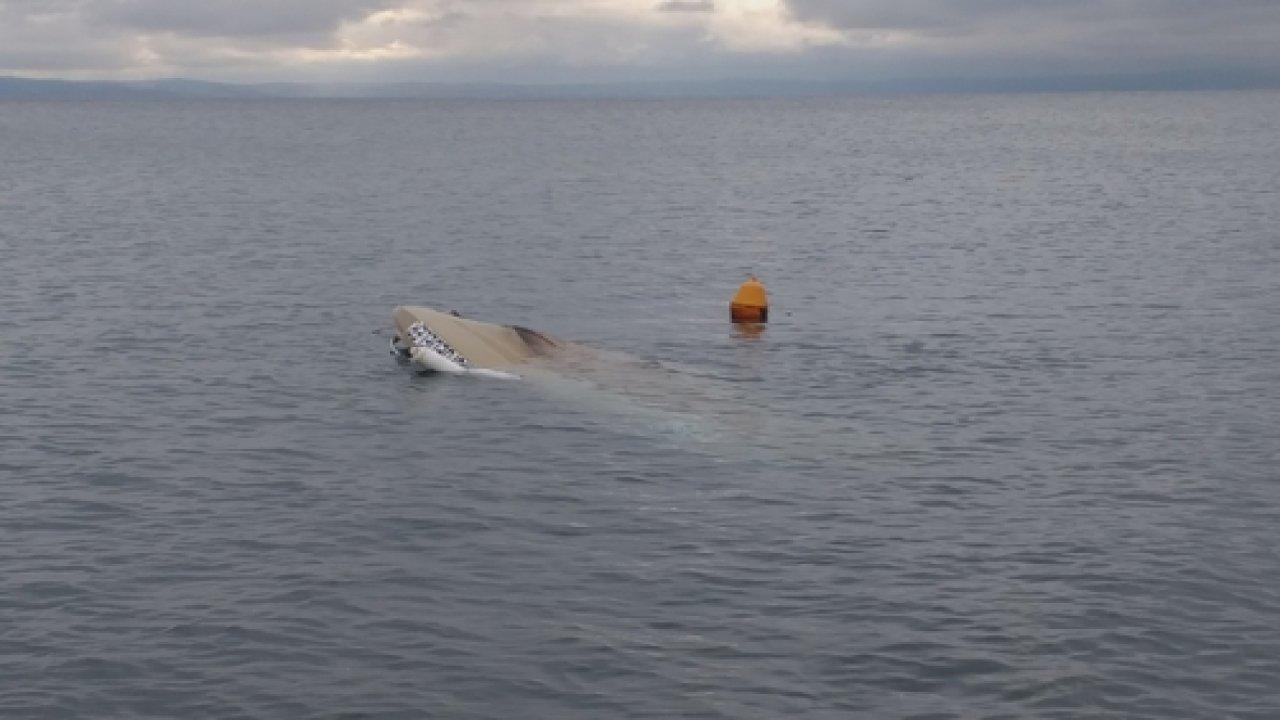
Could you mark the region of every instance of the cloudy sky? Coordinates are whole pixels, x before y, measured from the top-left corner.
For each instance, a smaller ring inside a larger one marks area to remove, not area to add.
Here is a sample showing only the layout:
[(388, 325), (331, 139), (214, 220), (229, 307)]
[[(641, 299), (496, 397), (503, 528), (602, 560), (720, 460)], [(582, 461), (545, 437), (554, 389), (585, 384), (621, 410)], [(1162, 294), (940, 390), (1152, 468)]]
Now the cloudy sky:
[(980, 78), (1234, 70), (1267, 73), (1280, 71), (1280, 0), (0, 0), (0, 75), (116, 79), (180, 76), (224, 81), (435, 81), (577, 82), (738, 78), (874, 81), (902, 78)]

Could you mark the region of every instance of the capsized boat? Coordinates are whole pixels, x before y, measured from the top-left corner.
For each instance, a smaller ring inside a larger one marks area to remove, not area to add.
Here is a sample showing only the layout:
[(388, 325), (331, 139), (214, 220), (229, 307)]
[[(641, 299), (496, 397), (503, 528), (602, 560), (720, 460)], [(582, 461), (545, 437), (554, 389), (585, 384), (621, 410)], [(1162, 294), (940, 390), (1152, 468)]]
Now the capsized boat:
[(518, 326), (481, 322), (427, 307), (403, 306), (393, 310), (394, 335), (390, 348), (399, 361), (423, 372), (521, 379), (528, 389), (554, 399), (563, 400), (598, 411), (637, 431), (693, 440), (702, 443), (732, 442), (736, 458), (744, 443), (758, 446), (769, 416), (756, 405), (736, 401), (742, 390), (737, 384), (718, 382), (702, 371), (689, 372), (679, 366), (635, 357), (621, 352), (591, 347)]
[(517, 377), (513, 373), (522, 365), (536, 359), (552, 356), (564, 351), (568, 345), (543, 333), (517, 326), (495, 324), (473, 320), (426, 307), (400, 306), (393, 313), (394, 336), (391, 342), (391, 353), (405, 362), (411, 362), (424, 370), (444, 373), (493, 375), (507, 377)]

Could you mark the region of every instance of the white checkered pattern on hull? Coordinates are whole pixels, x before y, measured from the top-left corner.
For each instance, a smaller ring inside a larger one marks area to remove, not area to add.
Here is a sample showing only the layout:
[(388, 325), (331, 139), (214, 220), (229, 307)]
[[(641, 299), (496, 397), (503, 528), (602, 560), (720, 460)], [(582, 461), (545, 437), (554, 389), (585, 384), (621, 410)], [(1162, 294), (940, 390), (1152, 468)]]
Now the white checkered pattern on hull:
[(414, 346), (429, 349), (454, 362), (461, 366), (465, 367), (469, 364), (467, 360), (421, 322), (417, 322), (408, 327), (408, 334)]

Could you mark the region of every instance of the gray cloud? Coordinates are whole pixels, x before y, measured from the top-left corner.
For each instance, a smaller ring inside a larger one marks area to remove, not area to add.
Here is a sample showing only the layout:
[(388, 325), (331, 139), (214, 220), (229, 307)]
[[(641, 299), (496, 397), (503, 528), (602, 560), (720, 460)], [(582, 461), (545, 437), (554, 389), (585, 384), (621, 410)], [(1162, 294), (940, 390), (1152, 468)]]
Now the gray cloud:
[(657, 5), (655, 9), (661, 12), (714, 12), (715, 6), (713, 0), (666, 0)]
[(852, 34), (890, 32), (912, 40), (910, 49), (896, 53), (896, 61), (918, 74), (986, 73), (995, 74), (1145, 73), (1202, 68), (1247, 68), (1273, 72), (1280, 69), (1280, 1), (1266, 0), (785, 0), (791, 14), (800, 21), (824, 23)]
[(194, 37), (225, 36), (261, 36), (266, 35), (293, 36), (332, 32), (343, 20), (358, 20), (372, 12), (395, 7), (400, 4), (397, 0), (201, 0), (197, 2), (176, 2), (172, 0), (97, 0), (82, 4), (87, 22), (92, 25), (104, 25), (153, 32), (170, 32)]
[(792, 13), (801, 19), (816, 20), (847, 28), (931, 29), (980, 27), (989, 24), (1103, 23), (1116, 20), (1139, 20), (1156, 23), (1188, 21), (1207, 22), (1206, 29), (1211, 32), (1217, 27), (1260, 15), (1269, 17), (1272, 22), (1280, 18), (1280, 8), (1274, 0), (785, 0)]
[[(800, 20), (820, 22), (848, 30), (896, 30), (940, 37), (974, 35), (986, 36), (993, 47), (1015, 43), (1026, 32), (1047, 41), (1099, 37), (1124, 33), (1136, 48), (1168, 42), (1184, 43), (1189, 39), (1209, 45), (1228, 42), (1263, 31), (1273, 39), (1271, 50), (1280, 52), (1280, 1), (1266, 0), (785, 0), (791, 14)], [(1049, 53), (1062, 48), (1051, 46), (1043, 48)]]
[(0, 73), (112, 77), (187, 75), (217, 79), (508, 80), (570, 82), (581, 80), (722, 77), (872, 81), (904, 77), (1051, 75), (1235, 69), (1280, 73), (1280, 0), (198, 0), (0, 0)]

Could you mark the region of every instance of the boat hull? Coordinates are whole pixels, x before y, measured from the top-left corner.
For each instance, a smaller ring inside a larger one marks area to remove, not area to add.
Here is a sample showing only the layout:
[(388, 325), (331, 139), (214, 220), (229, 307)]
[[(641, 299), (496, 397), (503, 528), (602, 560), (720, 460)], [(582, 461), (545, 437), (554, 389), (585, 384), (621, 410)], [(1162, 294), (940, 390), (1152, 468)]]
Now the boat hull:
[(400, 351), (402, 359), (410, 360), (423, 369), (435, 372), (492, 374), (496, 372), (507, 373), (535, 359), (554, 355), (564, 350), (567, 345), (539, 332), (520, 327), (483, 322), (464, 318), (430, 308), (414, 306), (400, 306), (393, 313), (393, 324), (397, 335), (392, 345)]

